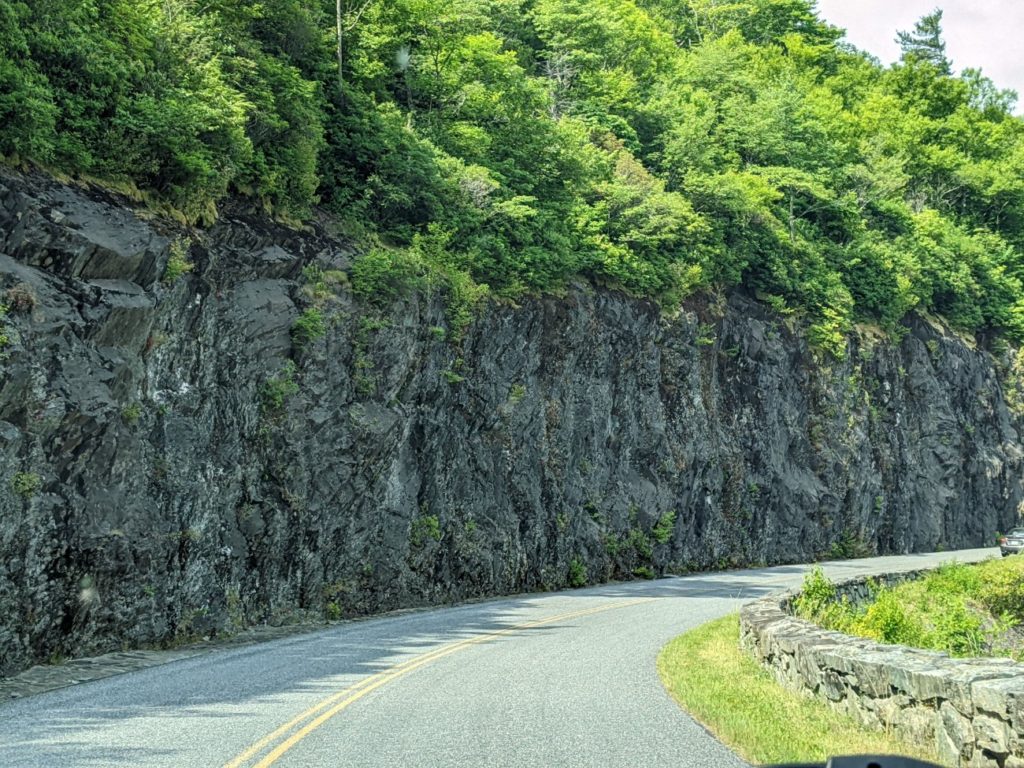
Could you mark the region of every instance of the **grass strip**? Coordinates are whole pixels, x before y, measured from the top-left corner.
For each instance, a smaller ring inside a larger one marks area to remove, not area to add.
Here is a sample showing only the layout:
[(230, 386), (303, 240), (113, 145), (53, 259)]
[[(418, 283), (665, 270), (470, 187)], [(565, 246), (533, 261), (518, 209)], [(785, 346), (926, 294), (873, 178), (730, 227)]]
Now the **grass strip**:
[(890, 733), (865, 728), (850, 717), (835, 711), (825, 703), (786, 689), (777, 683), (770, 673), (739, 648), (739, 616), (734, 614), (712, 622), (677, 637), (663, 648), (658, 659), (659, 674), (669, 692), (685, 710), (720, 740), (753, 765), (795, 762), (825, 762), (830, 756), (856, 754), (898, 754), (935, 761), (935, 755)]

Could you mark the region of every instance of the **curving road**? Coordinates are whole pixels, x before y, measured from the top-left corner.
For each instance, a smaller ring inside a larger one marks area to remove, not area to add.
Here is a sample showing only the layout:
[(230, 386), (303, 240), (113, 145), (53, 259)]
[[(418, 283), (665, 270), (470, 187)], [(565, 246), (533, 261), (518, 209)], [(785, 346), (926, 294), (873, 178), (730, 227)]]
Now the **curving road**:
[[(570, 592), (515, 597), (341, 625), (312, 634), (207, 655), (0, 704), (0, 765), (7, 767), (102, 766), (231, 766), (235, 768), (303, 766), (466, 766), (618, 766), (738, 768), (744, 764), (684, 714), (663, 690), (654, 667), (658, 650), (675, 635), (736, 609), (747, 600), (799, 584), (806, 566), (786, 566), (598, 587)], [(826, 564), (832, 577), (919, 568), (949, 559), (977, 560), (995, 553), (991, 550), (894, 557)]]

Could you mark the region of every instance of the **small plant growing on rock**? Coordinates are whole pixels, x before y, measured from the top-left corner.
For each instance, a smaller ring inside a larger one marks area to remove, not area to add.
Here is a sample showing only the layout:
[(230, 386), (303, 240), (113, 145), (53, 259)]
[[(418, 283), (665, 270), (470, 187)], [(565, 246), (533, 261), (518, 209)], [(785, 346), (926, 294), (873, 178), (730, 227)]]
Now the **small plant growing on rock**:
[(622, 548), (622, 544), (618, 537), (611, 533), (603, 533), (602, 538), (606, 554), (609, 559), (615, 559), (619, 554)]
[(636, 577), (648, 580), (652, 580), (656, 578), (656, 574), (650, 566), (642, 565), (635, 568), (632, 573)]
[(422, 285), (425, 268), (419, 255), (411, 250), (376, 248), (361, 256), (353, 265), (350, 276), (353, 292), (358, 298), (378, 306), (385, 306), (397, 298)]
[(442, 370), (442, 375), (447, 382), (448, 383), (454, 385), (461, 383), (465, 381), (465, 377), (450, 369)]
[(24, 498), (29, 498), (35, 495), (41, 487), (42, 481), (41, 477), (37, 473), (29, 472), (18, 472), (12, 478), (10, 484), (13, 491)]
[(410, 533), (410, 543), (415, 547), (421, 547), (429, 540), (440, 541), (442, 537), (442, 533), (439, 518), (435, 515), (422, 515), (413, 521)]
[(701, 323), (698, 328), (696, 343), (701, 346), (713, 346), (716, 342), (715, 328), (713, 325), (706, 323)]
[[(831, 559), (854, 559), (868, 557), (872, 554), (871, 546), (864, 540), (863, 536), (848, 528), (843, 533), (841, 538), (831, 544), (828, 554)], [(876, 509), (880, 510), (884, 500), (878, 501), (880, 497), (876, 497)]]
[(184, 275), (193, 271), (194, 265), (190, 259), (188, 253), (188, 245), (181, 239), (177, 239), (170, 244), (169, 249), (169, 255), (162, 280), (163, 283), (167, 285), (173, 284), (176, 280)]
[(31, 312), (36, 306), (38, 302), (36, 295), (32, 288), (27, 283), (21, 282), (8, 289), (5, 294), (5, 302), (8, 309), (15, 312)]
[(265, 412), (276, 413), (282, 410), (287, 399), (298, 392), (298, 385), (295, 380), (296, 368), (295, 363), (289, 360), (282, 367), (278, 375), (270, 378), (264, 384), (260, 393), (263, 407)]
[(637, 557), (643, 560), (650, 561), (653, 555), (651, 543), (646, 534), (639, 528), (634, 528), (629, 530), (626, 539), (626, 544), (633, 549)]
[(831, 355), (835, 359), (841, 361), (845, 359), (846, 355), (848, 322), (841, 313), (829, 307), (821, 309), (821, 318), (807, 327), (807, 335), (812, 347)]
[(302, 290), (303, 294), (319, 304), (334, 299), (340, 288), (349, 284), (348, 277), (345, 272), (338, 270), (325, 270), (315, 263), (304, 266), (302, 273), (304, 284)]
[(675, 510), (669, 510), (662, 514), (652, 530), (652, 537), (657, 544), (667, 544), (671, 538), (673, 532), (677, 514)]
[(570, 561), (569, 568), (569, 574), (568, 581), (570, 586), (574, 588), (578, 588), (586, 586), (587, 582), (587, 570), (582, 558), (576, 556)]
[(127, 405), (122, 409), (121, 414), (122, 419), (128, 426), (133, 426), (137, 423), (141, 416), (142, 410), (140, 405), (138, 402), (134, 402)]
[(457, 343), (461, 342), (474, 318), (476, 307), (490, 294), (487, 285), (478, 285), (468, 273), (457, 271), (450, 271), (445, 275), (446, 289), (446, 314), (451, 330), (450, 337)]
[(309, 307), (300, 314), (293, 323), (291, 331), (292, 337), (295, 343), (300, 346), (304, 346), (324, 336), (326, 332), (326, 323), (322, 311), (316, 307)]
[(525, 396), (527, 391), (525, 385), (520, 383), (512, 386), (508, 396), (509, 403), (513, 405), (518, 404)]
[(9, 355), (6, 349), (11, 343), (11, 334), (3, 322), (3, 320), (7, 314), (8, 310), (6, 304), (0, 303), (0, 360), (6, 359)]

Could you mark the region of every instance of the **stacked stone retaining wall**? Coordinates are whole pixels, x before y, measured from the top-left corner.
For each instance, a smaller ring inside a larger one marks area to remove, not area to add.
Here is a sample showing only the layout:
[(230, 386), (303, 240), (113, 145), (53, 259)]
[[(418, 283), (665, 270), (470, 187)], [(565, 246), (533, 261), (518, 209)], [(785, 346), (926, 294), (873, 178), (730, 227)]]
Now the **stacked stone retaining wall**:
[[(826, 630), (792, 615), (791, 605), (798, 592), (791, 592), (755, 601), (741, 609), (741, 644), (774, 673), (778, 680), (788, 688), (811, 693), (870, 727), (889, 729), (916, 743), (932, 743), (944, 765), (978, 768), (1024, 768), (1024, 666), (1006, 658), (952, 659), (947, 654), (878, 643)], [(840, 595), (858, 603), (869, 595), (867, 579), (860, 578), (837, 585)], [(901, 574), (874, 578), (887, 584), (902, 581), (916, 574)]]

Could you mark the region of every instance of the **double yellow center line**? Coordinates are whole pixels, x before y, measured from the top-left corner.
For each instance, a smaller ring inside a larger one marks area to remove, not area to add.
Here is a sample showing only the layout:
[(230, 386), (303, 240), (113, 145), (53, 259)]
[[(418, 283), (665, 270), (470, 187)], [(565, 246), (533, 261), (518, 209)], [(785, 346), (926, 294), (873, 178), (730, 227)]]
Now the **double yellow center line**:
[(479, 644), (520, 631), (548, 624), (648, 602), (651, 598), (635, 599), (557, 615), (521, 624), (504, 629), (479, 635), (441, 647), (390, 667), (364, 679), (320, 701), (258, 741), (227, 763), (223, 768), (240, 768), (273, 744), (277, 744), (252, 768), (267, 768), (275, 763), (289, 750), (330, 719), (358, 700), (388, 683), (440, 658)]

